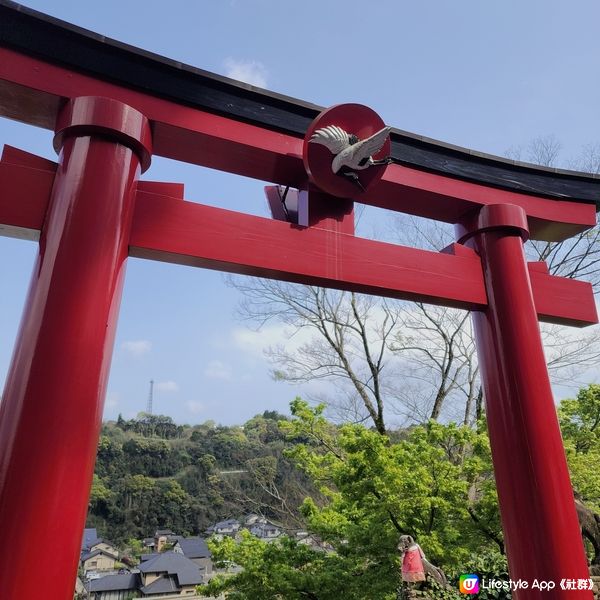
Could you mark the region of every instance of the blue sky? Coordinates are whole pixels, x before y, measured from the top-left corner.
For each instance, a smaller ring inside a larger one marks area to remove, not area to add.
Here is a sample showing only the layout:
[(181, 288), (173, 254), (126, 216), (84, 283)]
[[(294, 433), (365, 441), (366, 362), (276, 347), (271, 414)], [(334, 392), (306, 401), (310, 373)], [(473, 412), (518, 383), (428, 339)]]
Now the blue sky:
[[(512, 0), (331, 1), (239, 0), (170, 1), (138, 0), (92, 2), (80, 0), (28, 0), (25, 5), (105, 35), (207, 70), (237, 78), (275, 91), (326, 106), (343, 102), (357, 102), (369, 105), (391, 126), (493, 154), (502, 154), (511, 146), (525, 145), (535, 136), (554, 134), (563, 146), (562, 159), (566, 163), (587, 144), (600, 142), (600, 71), (598, 67), (600, 4), (594, 1)], [(210, 419), (229, 424), (238, 423), (265, 409), (286, 410), (289, 400), (307, 389), (271, 381), (261, 347), (279, 335), (277, 327), (256, 335), (234, 316), (238, 297), (219, 273), (130, 259), (114, 354), (105, 417), (132, 416), (145, 408), (150, 379), (155, 379), (154, 411), (172, 415), (178, 422), (199, 422)], [(186, 199), (267, 216), (261, 183), (156, 158), (144, 178), (186, 183)], [(4, 283), (0, 301), (0, 385), (4, 382), (36, 247), (32, 243), (0, 238), (0, 280)], [(1, 119), (0, 141), (54, 159), (50, 133)]]

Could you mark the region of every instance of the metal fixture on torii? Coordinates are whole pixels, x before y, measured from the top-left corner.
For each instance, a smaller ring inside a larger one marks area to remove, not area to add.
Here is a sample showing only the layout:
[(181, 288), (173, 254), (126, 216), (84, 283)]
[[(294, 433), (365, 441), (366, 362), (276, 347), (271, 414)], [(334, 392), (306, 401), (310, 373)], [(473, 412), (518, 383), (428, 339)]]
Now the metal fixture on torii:
[[(5, 543), (0, 551), (0, 598), (36, 598), (39, 580), (52, 581), (52, 600), (72, 598), (127, 256), (131, 256), (473, 310), (473, 314), (500, 506), (511, 577), (526, 580), (588, 579), (588, 572), (538, 327), (538, 320), (581, 326), (598, 322), (590, 284), (550, 275), (544, 262), (527, 263), (522, 249), (525, 238), (561, 241), (595, 225), (600, 181), (590, 176), (527, 166), (437, 143), (393, 129), (375, 161), (390, 157), (395, 164), (374, 164), (350, 177), (333, 172), (330, 148), (309, 142), (315, 132), (333, 125), (364, 140), (386, 126), (369, 108), (346, 104), (329, 110), (253, 88), (121, 44), (9, 2), (0, 0), (0, 115), (55, 131), (58, 164), (6, 146), (0, 162), (0, 233), (39, 241), (39, 251), (0, 410), (0, 528)], [(181, 184), (140, 181), (138, 176), (149, 167), (153, 154), (259, 179), (295, 191), (296, 212), (304, 221), (300, 224), (271, 220), (185, 201)], [(438, 253), (358, 238), (354, 234), (353, 201), (452, 223), (456, 226), (458, 242)], [(517, 599), (592, 599), (592, 591), (558, 589), (548, 592), (531, 589), (516, 592)], [(40, 547), (54, 547), (53, 556), (42, 565), (35, 558)], [(36, 564), (36, 578), (30, 577), (31, 564)]]

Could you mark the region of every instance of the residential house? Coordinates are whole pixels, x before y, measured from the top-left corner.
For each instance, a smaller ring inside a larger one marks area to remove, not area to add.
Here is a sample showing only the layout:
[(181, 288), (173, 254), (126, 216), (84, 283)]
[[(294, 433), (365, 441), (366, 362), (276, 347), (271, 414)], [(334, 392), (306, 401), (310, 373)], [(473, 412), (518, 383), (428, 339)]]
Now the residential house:
[(81, 565), (83, 572), (86, 576), (91, 572), (101, 572), (114, 571), (119, 556), (101, 548), (96, 548), (90, 551), (82, 553), (81, 558)]
[(139, 588), (140, 579), (138, 573), (129, 573), (127, 574), (108, 575), (98, 579), (90, 580), (85, 586), (88, 593), (89, 600), (128, 600)]
[(114, 571), (118, 568), (116, 564), (119, 558), (119, 553), (117, 547), (109, 541), (102, 538), (98, 538), (96, 529), (85, 529), (82, 543), (82, 550), (80, 558), (80, 562), (83, 572), (87, 579)]
[(328, 553), (334, 551), (333, 546), (327, 542), (325, 542), (318, 536), (314, 534), (310, 533), (306, 531), (297, 531), (295, 534), (295, 538), (298, 542), (300, 544), (308, 546), (314, 550), (323, 551)]
[(115, 544), (104, 538), (98, 536), (96, 528), (86, 528), (83, 533), (82, 544), (81, 548), (82, 554), (97, 549), (101, 549), (116, 555), (118, 555), (118, 550)]
[(118, 557), (119, 553), (117, 546), (111, 542), (103, 538), (99, 538), (92, 542), (91, 545), (86, 549), (90, 552), (96, 550), (101, 550), (109, 553), (114, 555)]
[(275, 539), (281, 535), (282, 531), (279, 527), (267, 522), (266, 523), (258, 522), (250, 527), (250, 533), (259, 538), (265, 540)]
[(143, 541), (143, 547), (147, 550), (154, 552), (156, 544), (154, 537), (150, 537), (152, 538), (145, 538)]
[(176, 553), (182, 554), (200, 567), (201, 571), (203, 575), (208, 575), (212, 573), (212, 566), (211, 553), (207, 546), (206, 542), (203, 538), (197, 537), (191, 537), (189, 538), (180, 538), (175, 544), (173, 550)]
[(245, 527), (249, 528), (250, 526), (254, 525), (259, 522), (265, 522), (266, 524), (266, 519), (263, 517), (254, 513), (251, 513), (244, 517), (244, 523)]
[(195, 589), (197, 585), (203, 582), (203, 578), (199, 566), (180, 553), (170, 552), (166, 552), (156, 555), (140, 564), (139, 568), (141, 580), (140, 590), (143, 597), (156, 597), (173, 595), (190, 596), (195, 596)]
[(169, 529), (160, 529), (155, 532), (154, 541), (154, 547), (152, 548), (154, 552), (162, 552), (167, 544), (174, 544), (181, 536), (177, 535)]
[(212, 526), (207, 529), (206, 532), (209, 535), (213, 534), (222, 535), (234, 536), (239, 530), (241, 526), (240, 522), (235, 519), (228, 519), (223, 521), (219, 522)]

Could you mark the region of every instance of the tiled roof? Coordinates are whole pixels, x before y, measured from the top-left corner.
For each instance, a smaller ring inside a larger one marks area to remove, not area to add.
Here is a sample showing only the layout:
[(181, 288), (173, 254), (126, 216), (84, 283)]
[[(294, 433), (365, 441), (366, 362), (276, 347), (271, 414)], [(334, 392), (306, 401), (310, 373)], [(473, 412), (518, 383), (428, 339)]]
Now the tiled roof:
[(197, 537), (192, 537), (188, 538), (182, 538), (177, 542), (183, 553), (183, 555), (190, 559), (199, 558), (206, 558), (211, 557), (211, 553), (204, 539)]
[(202, 583), (202, 577), (199, 567), (189, 559), (180, 554), (172, 552), (166, 552), (157, 555), (150, 559), (141, 563), (138, 568), (143, 573), (167, 573), (170, 575), (176, 575), (179, 585), (197, 584)]
[(86, 585), (86, 589), (90, 592), (112, 591), (129, 590), (137, 589), (138, 581), (138, 577), (136, 573), (130, 573), (126, 574), (109, 575), (89, 581)]
[(92, 544), (98, 539), (97, 531), (96, 528), (87, 528), (83, 530), (82, 545), (82, 550), (90, 548)]
[(141, 562), (144, 562), (149, 560), (157, 556), (159, 556), (159, 553), (155, 552), (156, 553), (152, 553), (142, 554), (140, 557)]
[(119, 557), (105, 550), (101, 549), (97, 549), (90, 552), (86, 552), (81, 555), (81, 561), (83, 562), (98, 555), (102, 554), (117, 561)]
[(212, 528), (213, 529), (219, 529), (232, 527), (236, 526), (240, 527), (240, 523), (238, 520), (234, 519), (229, 519), (222, 521), (215, 524)]
[(112, 547), (116, 548), (115, 544), (109, 540), (105, 538), (96, 538), (98, 539), (92, 541), (90, 547), (93, 547), (98, 544), (103, 543)]
[(168, 577), (161, 577), (153, 582), (147, 586), (140, 587), (140, 591), (145, 594), (162, 594), (172, 592), (178, 592), (179, 588), (173, 577), (166, 576)]

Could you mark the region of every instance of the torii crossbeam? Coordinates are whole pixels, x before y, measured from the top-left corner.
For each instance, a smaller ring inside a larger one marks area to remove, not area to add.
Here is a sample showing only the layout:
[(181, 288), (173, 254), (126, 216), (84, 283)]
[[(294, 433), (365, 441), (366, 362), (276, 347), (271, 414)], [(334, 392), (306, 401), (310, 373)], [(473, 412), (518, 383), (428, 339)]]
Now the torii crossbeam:
[[(0, 527), (4, 541), (0, 554), (0, 599), (37, 598), (39, 580), (52, 581), (52, 600), (72, 598), (127, 256), (132, 256), (473, 310), (495, 471), (510, 570), (512, 579), (554, 581), (558, 586), (548, 593), (531, 588), (514, 593), (520, 599), (592, 599), (590, 590), (562, 591), (560, 580), (589, 578), (537, 320), (585, 327), (598, 321), (590, 284), (550, 275), (544, 263), (526, 263), (523, 239), (563, 240), (595, 225), (600, 181), (590, 176), (528, 166), (463, 150), (393, 130), (388, 152), (395, 163), (382, 168), (379, 179), (340, 198), (334, 196), (307, 160), (306, 136), (333, 114), (303, 102), (262, 91), (120, 44), (6, 1), (0, 0), (0, 115), (55, 131), (58, 164), (7, 146), (0, 162), (0, 234), (38, 240), (40, 249), (0, 409)], [(186, 202), (180, 184), (138, 182), (140, 172), (148, 168), (153, 154), (296, 188), (306, 192), (310, 219), (306, 227)], [(363, 203), (456, 224), (457, 243), (438, 253), (358, 238), (354, 234), (353, 199)], [(54, 547), (52, 557), (42, 564), (34, 559), (40, 547)], [(359, 117), (349, 109), (349, 121)]]

